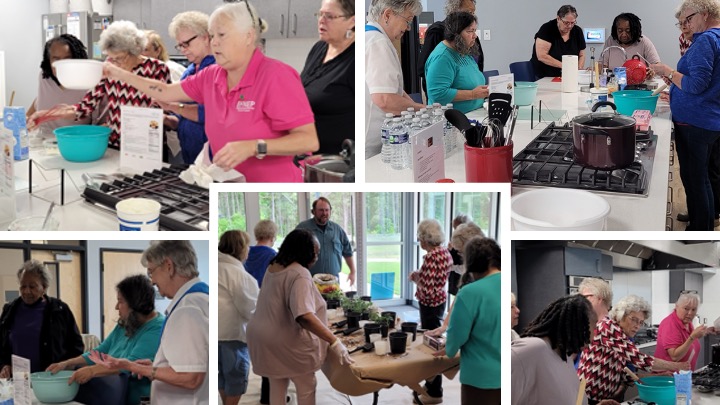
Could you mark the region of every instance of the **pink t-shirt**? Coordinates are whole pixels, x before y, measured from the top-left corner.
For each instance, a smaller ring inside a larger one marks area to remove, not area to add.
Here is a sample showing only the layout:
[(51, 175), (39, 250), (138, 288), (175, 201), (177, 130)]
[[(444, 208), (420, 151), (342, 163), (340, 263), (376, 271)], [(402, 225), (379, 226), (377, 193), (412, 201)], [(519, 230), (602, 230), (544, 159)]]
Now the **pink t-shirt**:
[[(229, 142), (242, 140), (271, 139), (282, 137), (291, 129), (314, 122), (314, 116), (298, 73), (291, 67), (279, 61), (266, 57), (256, 48), (245, 73), (237, 86), (228, 92), (227, 87), (227, 71), (218, 65), (212, 65), (180, 82), (188, 97), (205, 106), (205, 129), (212, 151), (216, 153)], [(302, 182), (301, 170), (294, 165), (292, 156), (267, 156), (262, 160), (252, 157), (234, 168), (244, 174), (248, 182)]]
[[(669, 361), (673, 361), (668, 354), (667, 349), (673, 349), (679, 347), (687, 340), (695, 327), (691, 324), (685, 325), (677, 315), (675, 309), (668, 316), (661, 321), (658, 331), (658, 338), (654, 357)], [(700, 342), (695, 340), (686, 354), (679, 361), (681, 362), (690, 361), (691, 369), (695, 371), (695, 366), (700, 353)], [(692, 359), (689, 358), (692, 353)]]

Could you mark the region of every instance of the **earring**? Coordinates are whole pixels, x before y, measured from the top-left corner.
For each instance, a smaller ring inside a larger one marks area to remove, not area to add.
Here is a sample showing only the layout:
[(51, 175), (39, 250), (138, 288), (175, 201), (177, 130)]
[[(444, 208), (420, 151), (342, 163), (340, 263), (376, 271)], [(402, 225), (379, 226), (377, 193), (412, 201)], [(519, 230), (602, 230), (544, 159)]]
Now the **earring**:
[(354, 34), (354, 30), (352, 29), (348, 29), (346, 32), (345, 37), (347, 39), (351, 39)]
[(386, 18), (386, 25), (389, 25), (389, 18)]

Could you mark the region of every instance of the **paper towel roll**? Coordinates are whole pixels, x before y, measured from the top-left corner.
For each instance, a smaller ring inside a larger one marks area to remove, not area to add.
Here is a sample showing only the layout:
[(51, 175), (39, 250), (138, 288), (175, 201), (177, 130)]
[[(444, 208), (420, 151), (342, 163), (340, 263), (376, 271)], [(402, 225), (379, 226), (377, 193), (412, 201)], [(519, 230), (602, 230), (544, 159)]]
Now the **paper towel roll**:
[(562, 58), (562, 87), (561, 85), (562, 92), (578, 92), (578, 56), (574, 55), (563, 55)]

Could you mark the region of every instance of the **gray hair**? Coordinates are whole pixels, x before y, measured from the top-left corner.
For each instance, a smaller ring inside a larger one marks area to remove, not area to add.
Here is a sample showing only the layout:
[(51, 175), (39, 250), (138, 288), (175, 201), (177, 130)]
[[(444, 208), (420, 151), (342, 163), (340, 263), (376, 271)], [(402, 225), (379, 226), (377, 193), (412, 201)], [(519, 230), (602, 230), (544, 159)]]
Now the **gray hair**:
[(515, 305), (517, 304), (517, 300), (515, 294), (512, 292), (510, 292), (511, 298), (511, 305)]
[(687, 9), (691, 9), (697, 12), (702, 13), (706, 13), (712, 18), (716, 20), (720, 20), (720, 3), (716, 0), (685, 0), (679, 7), (677, 16), (679, 17), (680, 14)]
[(576, 8), (571, 5), (563, 5), (558, 9), (557, 16), (563, 19), (566, 15), (571, 13), (575, 15), (575, 19), (576, 17), (577, 19), (578, 15)]
[(178, 32), (182, 29), (187, 29), (200, 36), (204, 35), (208, 35), (209, 16), (207, 14), (197, 11), (187, 11), (175, 15), (169, 25), (168, 30), (170, 37), (177, 38)]
[(383, 12), (388, 9), (396, 13), (401, 14), (406, 10), (411, 11), (413, 15), (418, 16), (422, 11), (422, 3), (418, 0), (372, 0), (371, 6), (368, 15), (368, 20), (376, 22), (379, 20)]
[(269, 220), (261, 220), (255, 225), (254, 230), (254, 236), (257, 241), (264, 240), (270, 240), (275, 238), (278, 231), (278, 227), (273, 221)]
[(167, 240), (165, 241), (154, 241), (143, 253), (141, 260), (142, 265), (147, 267), (149, 261), (157, 265), (166, 259), (170, 259), (174, 266), (175, 270), (179, 275), (190, 278), (198, 277), (199, 273), (197, 269), (197, 257), (194, 249), (189, 241), (182, 240), (176, 241)]
[(140, 55), (144, 50), (147, 43), (147, 39), (145, 35), (133, 22), (129, 21), (120, 20), (112, 23), (101, 34), (98, 44), (102, 52), (126, 52), (134, 56)]
[(642, 312), (644, 315), (646, 320), (650, 318), (651, 310), (650, 304), (647, 301), (640, 297), (635, 295), (630, 295), (621, 299), (612, 309), (609, 314), (611, 318), (618, 322), (620, 321), (631, 312)]
[(253, 31), (256, 36), (256, 42), (259, 42), (261, 34), (267, 31), (268, 27), (266, 21), (260, 17), (255, 7), (247, 1), (242, 1), (237, 3), (227, 3), (215, 9), (209, 18), (209, 24), (211, 24), (219, 18), (223, 17), (227, 18), (234, 23), (237, 29), (241, 32)]
[(457, 227), (452, 234), (451, 241), (452, 247), (459, 252), (464, 252), (464, 248), (466, 243), (471, 239), (476, 236), (485, 237), (483, 231), (476, 224), (472, 222), (467, 222), (469, 223), (462, 224)]
[(446, 16), (454, 12), (460, 11), (460, 10), (462, 6), (465, 1), (470, 1), (474, 4), (476, 4), (476, 0), (447, 0), (445, 5), (444, 8), (444, 12)]
[(421, 221), (418, 225), (417, 234), (417, 238), (422, 241), (432, 246), (440, 246), (445, 240), (445, 236), (440, 224), (437, 220), (433, 219), (426, 219)]
[(613, 293), (610, 285), (606, 281), (599, 278), (589, 277), (583, 279), (583, 280), (578, 287), (578, 290), (581, 294), (585, 289), (591, 294), (599, 298), (606, 304), (607, 308), (612, 308)]
[(471, 217), (469, 215), (462, 213), (458, 213), (455, 217), (452, 222), (453, 228), (455, 228), (461, 224), (464, 224), (472, 221)]
[(18, 282), (21, 282), (22, 277), (25, 273), (34, 275), (40, 278), (41, 283), (45, 290), (49, 288), (51, 279), (51, 275), (46, 266), (42, 262), (33, 259), (25, 262), (22, 267), (18, 270), (17, 274)]
[(681, 293), (677, 301), (676, 302), (676, 306), (679, 306), (686, 302), (693, 302), (697, 305), (699, 306), (700, 302), (700, 295), (694, 292), (684, 292), (682, 293)]

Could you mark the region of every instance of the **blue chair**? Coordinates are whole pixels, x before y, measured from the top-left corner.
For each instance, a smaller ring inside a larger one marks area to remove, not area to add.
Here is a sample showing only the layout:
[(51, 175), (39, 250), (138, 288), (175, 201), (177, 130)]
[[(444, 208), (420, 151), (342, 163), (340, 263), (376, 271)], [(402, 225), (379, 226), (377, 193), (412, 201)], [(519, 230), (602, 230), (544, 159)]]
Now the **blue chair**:
[(489, 78), (493, 76), (497, 76), (499, 75), (499, 71), (497, 70), (487, 70), (489, 71), (484, 71), (482, 72), (485, 78), (486, 85), (488, 82), (489, 84)]
[(509, 65), (510, 72), (514, 74), (514, 81), (533, 82), (537, 80), (532, 63), (531, 61), (524, 61), (520, 62), (514, 62)]

